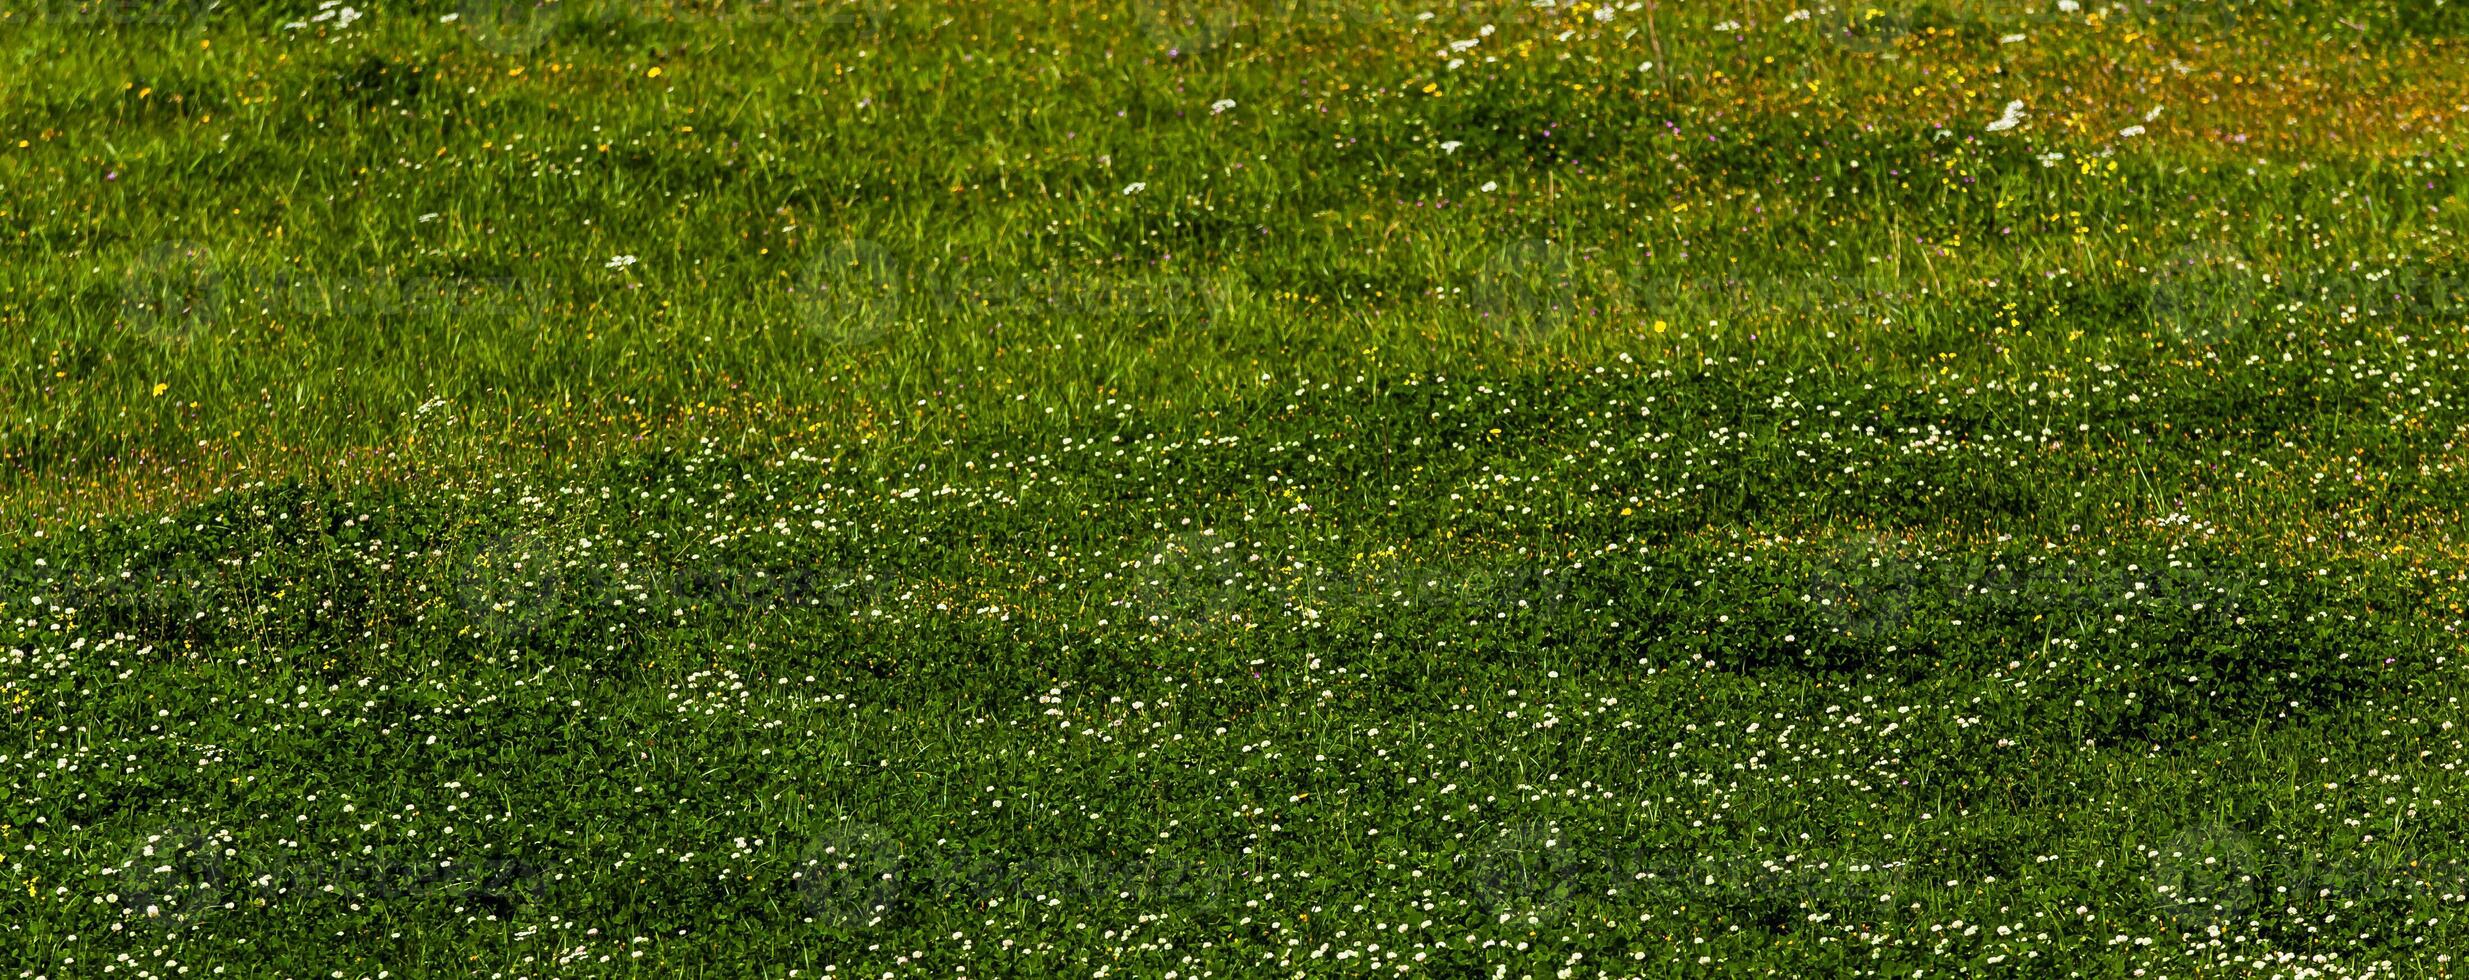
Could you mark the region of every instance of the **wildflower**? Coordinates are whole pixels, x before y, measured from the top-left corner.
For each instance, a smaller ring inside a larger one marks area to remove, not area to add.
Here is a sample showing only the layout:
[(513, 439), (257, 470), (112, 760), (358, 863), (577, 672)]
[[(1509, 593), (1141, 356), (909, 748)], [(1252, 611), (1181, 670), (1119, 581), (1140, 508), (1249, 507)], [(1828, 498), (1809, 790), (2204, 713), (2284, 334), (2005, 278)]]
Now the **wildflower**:
[(1145, 182), (1133, 182), (1125, 187), (1121, 193), (1127, 196), (1136, 194), (1147, 188)]
[(2120, 130), (2118, 135), (2122, 137), (2132, 137), (2144, 134), (2146, 131), (2144, 126), (2139, 125), (2131, 125)]
[(1496, 191), (1498, 187), (1497, 182), (1491, 181), (1487, 181), (1480, 188), (1481, 192), (1490, 193)]
[(2013, 129), (2022, 121), (2025, 104), (2022, 100), (2014, 100), (2007, 103), (2001, 116), (1987, 125), (1986, 130), (1990, 132), (1998, 132)]
[(1237, 106), (1236, 101), (1231, 99), (1221, 99), (1211, 104), (1210, 109), (1212, 115), (1220, 114)]
[(1440, 143), (1439, 146), (1445, 153), (1454, 153), (1456, 149), (1463, 145), (1461, 141), (1450, 140)]
[(638, 263), (638, 258), (633, 255), (620, 255), (612, 257), (606, 264), (605, 268), (614, 270), (628, 267)]

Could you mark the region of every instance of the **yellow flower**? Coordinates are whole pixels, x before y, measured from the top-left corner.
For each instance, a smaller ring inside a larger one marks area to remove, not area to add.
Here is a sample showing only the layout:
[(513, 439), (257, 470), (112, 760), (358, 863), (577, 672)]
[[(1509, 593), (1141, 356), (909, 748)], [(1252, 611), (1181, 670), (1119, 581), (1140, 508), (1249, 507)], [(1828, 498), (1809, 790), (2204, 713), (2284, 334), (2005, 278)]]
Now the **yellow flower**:
[(152, 390), (153, 397), (160, 397), (168, 390), (168, 383), (157, 383)]

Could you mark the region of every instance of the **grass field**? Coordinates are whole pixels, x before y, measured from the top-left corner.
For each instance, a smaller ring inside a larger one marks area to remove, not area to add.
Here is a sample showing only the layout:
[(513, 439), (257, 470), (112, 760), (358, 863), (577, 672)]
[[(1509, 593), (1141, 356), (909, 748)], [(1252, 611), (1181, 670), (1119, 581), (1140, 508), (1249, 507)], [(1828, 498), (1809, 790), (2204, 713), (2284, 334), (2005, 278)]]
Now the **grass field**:
[(2456, 0), (1868, 4), (1267, 0), (985, 3), (0, 2), (0, 715), (0, 977), (1853, 976), (2446, 977), (2469, 955), (2464, 595), (2469, 595), (2469, 9)]

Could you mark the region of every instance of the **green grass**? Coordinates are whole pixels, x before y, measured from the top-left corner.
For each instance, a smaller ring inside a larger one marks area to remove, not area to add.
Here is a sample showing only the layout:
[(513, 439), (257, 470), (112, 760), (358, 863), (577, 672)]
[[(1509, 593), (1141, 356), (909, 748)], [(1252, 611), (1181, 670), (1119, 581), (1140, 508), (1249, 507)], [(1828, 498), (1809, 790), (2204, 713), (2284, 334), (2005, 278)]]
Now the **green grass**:
[(337, 13), (261, 3), (0, 9), (0, 647), (0, 964), (14, 976), (1604, 975), (2446, 976), (2467, 949), (2461, 717), (2469, 283), (2463, 13), (2451, 4), (2138, 4), (2068, 12), (1951, 1), (1886, 9), (1377, 3), (918, 5), (418, 5)]

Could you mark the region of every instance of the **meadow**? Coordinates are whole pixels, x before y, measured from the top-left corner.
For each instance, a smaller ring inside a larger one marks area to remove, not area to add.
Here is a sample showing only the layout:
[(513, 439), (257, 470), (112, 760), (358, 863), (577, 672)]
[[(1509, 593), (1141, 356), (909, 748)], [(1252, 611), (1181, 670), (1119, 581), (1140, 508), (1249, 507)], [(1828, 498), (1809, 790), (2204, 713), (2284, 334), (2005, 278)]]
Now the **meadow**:
[(2464, 716), (2469, 472), (2469, 9), (2455, 0), (1941, 0), (1888, 4), (1308, 0), (728, 3), (0, 0), (0, 368), (0, 694), (0, 977), (1663, 977), (1667, 976), (2444, 977), (2469, 953)]

